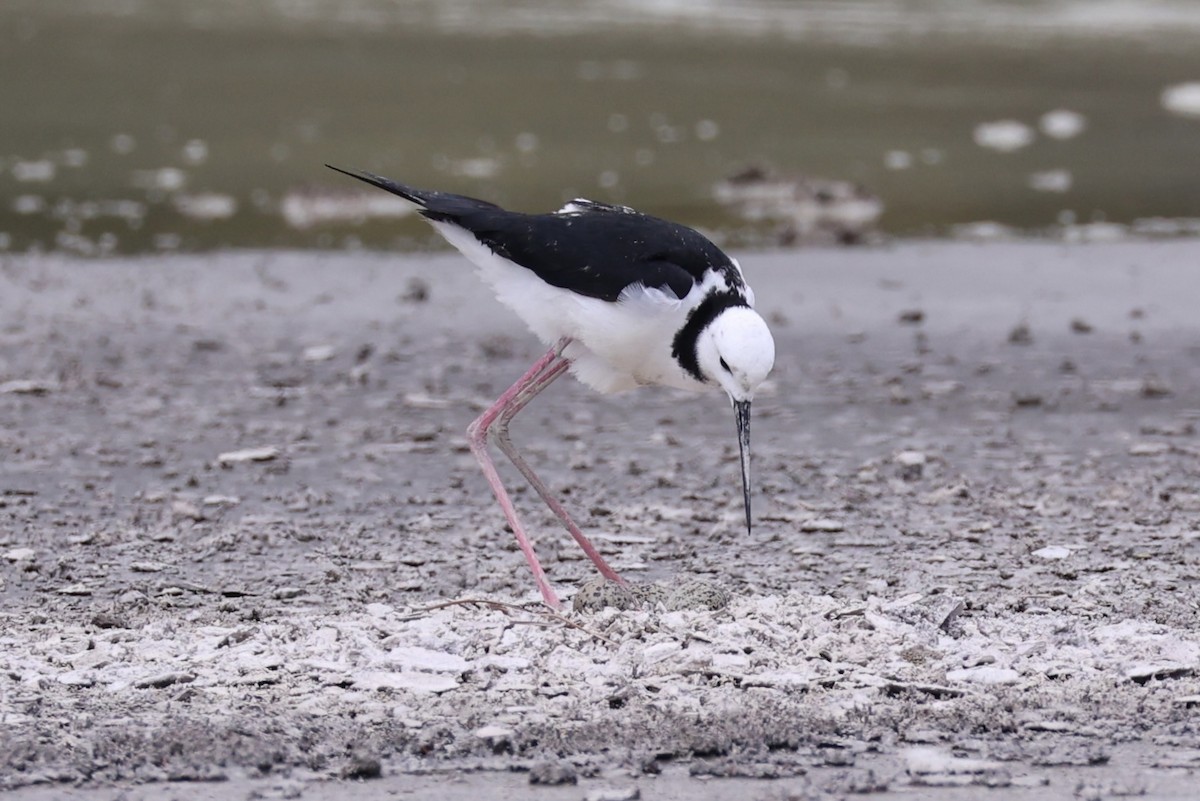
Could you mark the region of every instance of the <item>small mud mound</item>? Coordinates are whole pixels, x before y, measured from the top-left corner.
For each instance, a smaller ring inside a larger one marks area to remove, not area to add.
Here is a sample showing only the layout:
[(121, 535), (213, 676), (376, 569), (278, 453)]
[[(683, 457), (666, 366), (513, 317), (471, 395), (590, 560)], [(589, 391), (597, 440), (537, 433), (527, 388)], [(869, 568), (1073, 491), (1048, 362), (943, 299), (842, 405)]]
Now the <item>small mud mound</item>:
[(717, 611), (728, 606), (732, 599), (731, 593), (720, 585), (697, 579), (686, 579), (675, 583), (633, 584), (621, 584), (598, 578), (582, 585), (572, 600), (572, 609), (577, 612), (597, 612), (609, 607), (621, 610), (662, 608), (668, 611), (699, 610)]

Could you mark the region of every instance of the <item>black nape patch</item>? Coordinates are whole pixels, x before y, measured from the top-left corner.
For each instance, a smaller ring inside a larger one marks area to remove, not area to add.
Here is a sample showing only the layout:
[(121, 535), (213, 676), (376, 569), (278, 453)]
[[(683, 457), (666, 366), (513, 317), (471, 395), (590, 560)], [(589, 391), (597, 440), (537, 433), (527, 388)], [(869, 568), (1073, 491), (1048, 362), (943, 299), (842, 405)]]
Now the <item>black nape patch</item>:
[(706, 378), (701, 371), (696, 348), (699, 335), (724, 310), (735, 307), (749, 307), (745, 297), (738, 291), (712, 291), (691, 311), (685, 324), (675, 335), (672, 345), (672, 355), (684, 370), (699, 381), (705, 381)]

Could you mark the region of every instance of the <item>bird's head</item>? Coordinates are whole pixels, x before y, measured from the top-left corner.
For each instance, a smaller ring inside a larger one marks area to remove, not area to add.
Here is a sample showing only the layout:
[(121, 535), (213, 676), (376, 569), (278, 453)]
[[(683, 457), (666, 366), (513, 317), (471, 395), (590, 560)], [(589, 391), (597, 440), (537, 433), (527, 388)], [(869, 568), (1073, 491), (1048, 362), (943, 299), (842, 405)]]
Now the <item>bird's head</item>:
[(774, 340), (764, 320), (748, 306), (733, 306), (723, 310), (701, 332), (696, 341), (697, 362), (704, 376), (723, 388), (729, 396), (735, 410), (740, 455), (747, 530), (751, 527), (750, 476), (750, 413), (752, 397), (773, 368), (775, 352)]
[(774, 341), (764, 319), (748, 306), (734, 306), (722, 310), (698, 336), (696, 346), (697, 361), (704, 376), (724, 389), (734, 403), (751, 401), (756, 390), (767, 377), (773, 367), (775, 352)]

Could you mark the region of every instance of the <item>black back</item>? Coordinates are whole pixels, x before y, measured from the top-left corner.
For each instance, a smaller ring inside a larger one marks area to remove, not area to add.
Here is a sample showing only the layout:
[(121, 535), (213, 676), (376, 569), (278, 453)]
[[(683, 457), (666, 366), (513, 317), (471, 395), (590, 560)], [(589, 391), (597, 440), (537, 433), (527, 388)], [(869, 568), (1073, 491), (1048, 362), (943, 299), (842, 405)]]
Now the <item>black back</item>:
[(448, 223), (467, 230), (496, 254), (530, 270), (547, 283), (582, 295), (612, 302), (630, 285), (639, 284), (668, 291), (683, 299), (709, 270), (721, 272), (732, 290), (743, 287), (741, 275), (728, 256), (702, 235), (691, 228), (620, 207), (582, 201), (570, 205), (579, 210), (533, 215), (507, 211), (491, 203), (459, 195), (414, 189), (368, 173), (350, 172), (332, 168), (411, 200), (421, 207), (420, 213), (431, 221)]
[(585, 211), (562, 214), (526, 215), (503, 211), (483, 210), (459, 217), (455, 222), (473, 233), (495, 253), (533, 271), (547, 283), (583, 295), (614, 302), (625, 288), (636, 283), (669, 291), (681, 299), (711, 270), (737, 272), (726, 255), (699, 233), (687, 227), (642, 214), (593, 207)]

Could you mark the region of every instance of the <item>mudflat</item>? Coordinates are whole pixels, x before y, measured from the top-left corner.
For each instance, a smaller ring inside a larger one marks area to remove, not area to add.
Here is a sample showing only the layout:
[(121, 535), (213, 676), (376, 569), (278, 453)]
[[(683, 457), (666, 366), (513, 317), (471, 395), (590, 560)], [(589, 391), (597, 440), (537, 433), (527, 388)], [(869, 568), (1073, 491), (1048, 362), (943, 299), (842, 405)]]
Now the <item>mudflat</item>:
[[(543, 351), (456, 257), (260, 251), (83, 262), (58, 256), (0, 256), (0, 787), (16, 798), (151, 798), (169, 781), (172, 797), (355, 797), (666, 798), (978, 797), (991, 787), (1002, 798), (1192, 797), (1200, 758), (1200, 481), (1199, 242), (1178, 241), (1083, 245), (907, 243), (885, 248), (746, 254), (740, 260), (778, 339), (778, 366), (753, 418), (755, 530), (744, 531), (732, 414), (723, 396), (645, 390), (606, 398), (565, 380), (537, 399), (514, 424), (514, 438), (621, 574), (635, 583), (706, 581), (731, 593), (726, 608), (546, 611), (465, 443), (464, 426)], [(552, 581), (567, 597), (594, 575), (590, 564), (510, 470), (506, 475)]]

